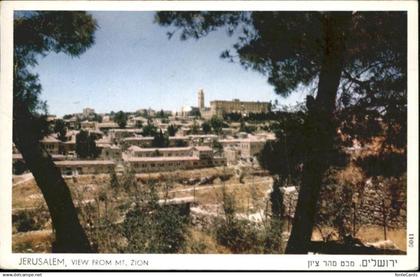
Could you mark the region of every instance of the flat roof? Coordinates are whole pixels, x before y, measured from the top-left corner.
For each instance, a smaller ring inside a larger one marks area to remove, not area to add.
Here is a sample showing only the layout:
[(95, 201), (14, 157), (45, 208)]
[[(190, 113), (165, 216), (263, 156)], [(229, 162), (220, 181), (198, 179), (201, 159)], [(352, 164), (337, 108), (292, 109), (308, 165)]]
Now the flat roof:
[(192, 150), (192, 147), (175, 147), (157, 148), (143, 148), (135, 146), (134, 147), (130, 147), (129, 149), (134, 152), (153, 152), (157, 151), (162, 152), (181, 151), (185, 151)]
[[(65, 159), (65, 156), (60, 154), (51, 154), (52, 159), (55, 160), (61, 159)], [(20, 153), (16, 154), (12, 154), (12, 159), (17, 160), (23, 159), (23, 158), (22, 154), (18, 154)]]
[(39, 141), (43, 142), (59, 142), (61, 141), (56, 138), (50, 135), (46, 137), (45, 137)]
[(124, 161), (133, 162), (150, 162), (169, 161), (175, 161), (173, 162), (180, 161), (196, 161), (201, 160), (197, 157), (184, 156), (182, 157), (126, 157), (125, 156)]
[(212, 148), (208, 146), (194, 146), (195, 149), (199, 151), (212, 151)]
[(137, 128), (129, 128), (125, 129), (110, 129), (109, 132), (141, 132), (141, 129)]
[(148, 140), (152, 140), (155, 138), (153, 137), (149, 136), (151, 137), (130, 137), (124, 138), (121, 140), (126, 141), (137, 141)]
[(221, 143), (227, 143), (231, 142), (233, 143), (238, 142), (236, 143), (245, 142), (263, 142), (267, 141), (265, 139), (251, 138), (246, 138), (242, 139), (223, 139), (218, 141)]
[(58, 161), (54, 163), (58, 166), (68, 166), (87, 165), (113, 165), (115, 164), (114, 161), (108, 160), (68, 160), (64, 161)]
[(210, 104), (215, 103), (233, 103), (250, 104), (270, 104), (270, 102), (253, 101), (242, 101), (238, 99), (235, 99), (231, 100), (216, 100), (210, 101)]

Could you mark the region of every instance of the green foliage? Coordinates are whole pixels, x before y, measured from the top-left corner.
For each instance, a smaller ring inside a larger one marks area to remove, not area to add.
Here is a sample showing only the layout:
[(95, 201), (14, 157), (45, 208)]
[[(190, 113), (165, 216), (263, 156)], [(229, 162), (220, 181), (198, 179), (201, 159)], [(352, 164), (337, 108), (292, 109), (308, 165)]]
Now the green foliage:
[(290, 113), (278, 119), (276, 123), (272, 125), (272, 129), (276, 134), (276, 141), (267, 141), (262, 150), (257, 157), (262, 167), (268, 170), (273, 174), (279, 175), (283, 178), (289, 178), (287, 177), (297, 178), (301, 176), (302, 168), (299, 166), (303, 163), (305, 156), (305, 129), (304, 127), (305, 113)]
[(36, 209), (27, 210), (23, 210), (18, 212), (12, 216), (13, 226), (17, 232), (26, 232), (31, 231), (42, 230), (47, 223), (49, 219), (48, 213), (45, 209), (41, 207), (37, 207)]
[(228, 192), (223, 187), (222, 194), (224, 217), (215, 219), (215, 234), (217, 242), (228, 248), (234, 253), (281, 253), (281, 228), (279, 220), (274, 220), (270, 223), (266, 224), (262, 223), (255, 223), (245, 219), (238, 219), (236, 215), (236, 204), (234, 196)]
[(55, 121), (54, 126), (54, 132), (58, 134), (58, 139), (62, 141), (66, 141), (67, 140), (66, 135), (67, 129), (63, 120), (59, 119)]
[(17, 161), (13, 162), (13, 174), (19, 175), (25, 173), (28, 169), (24, 161), (20, 160), (15, 160)]
[(223, 152), (223, 145), (217, 140), (213, 140), (212, 144), (212, 148), (215, 150), (216, 154), (222, 154)]
[(65, 252), (91, 252), (91, 248), (84, 231), (81, 227), (68, 189), (63, 179), (57, 172), (50, 156), (45, 156), (45, 150), (40, 149), (38, 142), (47, 132), (45, 127), (48, 126), (45, 115), (47, 111), (46, 102), (40, 100), (42, 88), (37, 74), (31, 71), (37, 64), (38, 58), (45, 56), (51, 52), (68, 54), (72, 57), (77, 57), (87, 50), (94, 42), (94, 33), (97, 27), (96, 22), (91, 15), (80, 11), (28, 11), (15, 13), (13, 39), (14, 46), (13, 73), (13, 140), (17, 147), (24, 157), (31, 157), (32, 162), (28, 165), (36, 180), (48, 205), (52, 220), (52, 225), (56, 232), (52, 251)]
[(116, 122), (118, 124), (119, 128), (125, 128), (126, 126), (128, 117), (127, 114), (122, 111), (118, 111), (113, 117), (114, 122)]
[[(403, 12), (358, 12), (352, 14), (346, 44), (344, 65), (337, 94), (338, 121), (350, 141), (354, 138), (368, 142), (371, 137), (384, 134), (386, 138), (384, 147), (396, 147), (406, 149), (407, 117), (407, 91), (406, 87), (407, 73), (407, 14)], [(246, 68), (250, 68), (259, 72), (267, 77), (268, 81), (275, 89), (276, 93), (286, 96), (306, 86), (313, 94), (319, 76), (327, 43), (325, 39), (325, 26), (330, 17), (335, 14), (337, 20), (345, 17), (344, 13), (334, 12), (265, 12), (241, 12), (196, 11), (192, 12), (158, 12), (155, 19), (160, 25), (173, 28), (168, 34), (170, 38), (177, 30), (182, 40), (190, 38), (198, 39), (218, 29), (226, 29), (231, 36), (235, 31), (238, 40), (230, 49), (223, 52), (221, 57), (237, 62)], [(248, 120), (274, 119), (275, 112), (263, 115), (249, 114)], [(379, 117), (387, 128), (379, 128), (375, 122)], [(230, 120), (233, 115), (226, 115)]]
[(139, 120), (137, 122), (136, 120), (135, 127), (138, 128), (142, 128), (143, 126), (143, 122)]
[(178, 129), (175, 125), (172, 124), (168, 126), (167, 131), (168, 135), (171, 136), (175, 136), (176, 133)]
[(407, 157), (405, 153), (388, 152), (380, 155), (371, 155), (364, 157), (360, 157), (356, 159), (356, 164), (361, 167), (368, 176), (372, 176), (397, 177), (402, 176), (407, 170)]
[(211, 126), (209, 122), (205, 121), (204, 121), (201, 126), (202, 130), (204, 134), (207, 134), (211, 132)]
[(158, 203), (158, 195), (153, 185), (147, 186), (142, 191), (143, 196), (133, 209), (127, 212), (123, 225), (123, 233), (128, 241), (128, 246), (125, 252), (132, 253), (177, 253), (182, 250), (185, 243), (186, 228), (187, 218), (181, 215), (179, 210), (175, 207), (170, 205), (163, 205)]
[(188, 146), (188, 143), (182, 140), (176, 140), (175, 145), (175, 147), (184, 147)]
[(224, 114), (223, 115), (223, 119), (227, 121), (230, 121), (237, 122), (241, 120), (243, 118), (241, 113), (226, 113)]
[(125, 172), (124, 177), (122, 182), (122, 186), (125, 192), (129, 194), (133, 191), (136, 191), (137, 189), (137, 183), (135, 174), (134, 170), (130, 169), (129, 170)]
[(264, 236), (264, 253), (267, 254), (282, 254), (284, 253), (282, 240), (282, 225), (280, 220), (275, 218), (272, 218), (271, 222), (264, 228), (265, 233), (263, 234)]
[(167, 135), (165, 133), (164, 135), (161, 129), (159, 132), (160, 133), (156, 133), (152, 142), (152, 147), (161, 148), (170, 146), (169, 145), (169, 139)]
[[(14, 83), (13, 87), (14, 99), (14, 118), (18, 118), (26, 115), (23, 109), (27, 109), (31, 114), (36, 116), (32, 120), (39, 119), (38, 113), (46, 113), (46, 103), (40, 100), (39, 96), (42, 89), (38, 75), (29, 71), (29, 68), (38, 64), (37, 60), (40, 56), (44, 56), (51, 52), (62, 52), (74, 57), (78, 56), (87, 50), (94, 42), (94, 32), (97, 26), (95, 20), (85, 12), (47, 11), (36, 11), (34, 12), (16, 13), (14, 23)], [(38, 133), (43, 129), (31, 128), (28, 132), (33, 131), (34, 134)], [(30, 120), (29, 117), (23, 120)]]
[(244, 120), (241, 120), (240, 123), (240, 127), (239, 131), (241, 132), (252, 133), (256, 131), (256, 127), (254, 126), (250, 126), (246, 124)]
[(190, 115), (196, 118), (200, 118), (201, 116), (201, 112), (199, 110), (195, 110), (195, 109), (191, 111)]
[(217, 116), (213, 116), (210, 120), (210, 122), (209, 123), (214, 133), (219, 134), (221, 134), (222, 130), (223, 127), (227, 127), (227, 125), (222, 119)]
[(155, 117), (158, 118), (167, 119), (169, 115), (168, 113), (165, 113), (165, 111), (161, 110), (160, 111), (156, 113)]
[(157, 133), (157, 127), (155, 125), (154, 126), (150, 120), (148, 120), (147, 125), (143, 127), (142, 134), (144, 136), (155, 136)]
[(80, 131), (76, 136), (76, 151), (77, 155), (81, 158), (96, 158), (99, 154), (99, 150), (97, 149), (94, 135), (90, 134), (89, 132), (84, 130), (80, 130)]
[(283, 208), (283, 194), (280, 189), (280, 188), (282, 184), (280, 180), (276, 179), (273, 183), (273, 189), (270, 195), (271, 209), (271, 215), (273, 220), (279, 220), (282, 218), (284, 213)]
[(110, 180), (110, 185), (111, 189), (118, 191), (120, 187), (120, 184), (116, 173), (114, 169), (111, 173)]
[(24, 213), (20, 213), (14, 217), (14, 223), (18, 232), (26, 232), (36, 230), (38, 230), (42, 227), (37, 224), (36, 223), (32, 216), (27, 212), (22, 212)]
[(102, 116), (96, 113), (93, 113), (93, 114), (89, 116), (89, 120), (95, 121), (99, 123), (101, 123), (103, 118), (102, 117)]

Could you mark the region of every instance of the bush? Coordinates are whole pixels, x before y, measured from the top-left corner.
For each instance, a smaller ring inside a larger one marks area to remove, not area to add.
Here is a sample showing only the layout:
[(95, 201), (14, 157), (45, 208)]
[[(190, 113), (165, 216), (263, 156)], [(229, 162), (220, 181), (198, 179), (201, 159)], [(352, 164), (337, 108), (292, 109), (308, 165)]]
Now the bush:
[(44, 225), (46, 224), (49, 219), (49, 218), (44, 212), (39, 209), (35, 209), (37, 210), (27, 210), (21, 211), (14, 215), (13, 215), (12, 219), (14, 227), (16, 228), (17, 232), (25, 232), (39, 230), (43, 229)]
[(124, 236), (127, 238), (128, 244), (126, 251), (130, 253), (177, 253), (181, 251), (185, 243), (185, 236), (187, 224), (187, 218), (181, 214), (178, 208), (173, 206), (159, 204), (157, 194), (153, 186), (149, 186), (143, 193), (144, 197), (139, 203), (136, 203), (135, 207), (127, 213), (122, 227)]
[(281, 230), (280, 220), (273, 220), (267, 223), (257, 223), (242, 219), (238, 219), (236, 216), (236, 204), (233, 195), (227, 193), (225, 189), (222, 190), (224, 216), (215, 220), (215, 235), (218, 243), (230, 249), (234, 253), (281, 253)]

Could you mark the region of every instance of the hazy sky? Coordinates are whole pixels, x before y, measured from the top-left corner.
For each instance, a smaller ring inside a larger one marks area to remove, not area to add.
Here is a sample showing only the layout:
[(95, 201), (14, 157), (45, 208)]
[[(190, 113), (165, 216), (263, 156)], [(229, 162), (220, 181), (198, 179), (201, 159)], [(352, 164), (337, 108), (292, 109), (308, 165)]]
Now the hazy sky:
[(197, 105), (197, 92), (200, 88), (204, 89), (206, 106), (213, 100), (229, 100), (234, 99), (267, 101), (276, 99), (285, 104), (294, 104), (303, 93), (298, 93), (286, 100), (275, 95), (273, 88), (267, 82), (267, 78), (259, 73), (246, 70), (239, 65), (220, 58), (221, 51), (231, 47), (236, 40), (227, 36), (224, 30), (212, 33), (203, 39), (182, 41), (176, 35), (169, 41), (165, 32), (170, 30), (153, 23), (153, 12), (91, 12), (97, 20), (99, 27), (95, 34), (95, 44), (78, 58), (71, 58), (63, 54), (51, 54), (41, 59), (38, 66), (33, 70), (39, 73), (43, 88), (42, 99), (48, 101), (49, 113), (59, 115), (70, 113), (81, 112), (84, 107), (92, 107), (99, 113), (119, 110), (132, 111), (143, 108), (178, 110), (185, 105)]

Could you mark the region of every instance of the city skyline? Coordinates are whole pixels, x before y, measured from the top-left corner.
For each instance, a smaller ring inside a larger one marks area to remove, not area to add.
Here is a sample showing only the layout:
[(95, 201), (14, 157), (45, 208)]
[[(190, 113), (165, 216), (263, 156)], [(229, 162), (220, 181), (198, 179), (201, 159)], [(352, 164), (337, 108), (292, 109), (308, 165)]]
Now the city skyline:
[(43, 88), (42, 99), (47, 101), (48, 113), (60, 116), (79, 112), (86, 107), (94, 108), (97, 113), (107, 113), (121, 110), (130, 112), (140, 109), (146, 109), (179, 111), (183, 106), (197, 106), (197, 91), (202, 88), (206, 94), (205, 105), (209, 106), (211, 100), (231, 100), (237, 97), (243, 101), (273, 101), (277, 99), (279, 103), (287, 105), (302, 101), (305, 95), (304, 90), (300, 93), (295, 93), (286, 99), (275, 94), (272, 86), (267, 83), (266, 77), (257, 72), (246, 70), (239, 65), (220, 58), (222, 51), (231, 47), (236, 39), (235, 35), (229, 37), (224, 30), (220, 30), (198, 41), (192, 40), (182, 41), (175, 35), (170, 41), (167, 36), (168, 29), (153, 23), (154, 12), (90, 12), (97, 21), (99, 27), (95, 35), (95, 44), (83, 54), (75, 59), (62, 54), (51, 53), (44, 57), (34, 69), (38, 74)]

